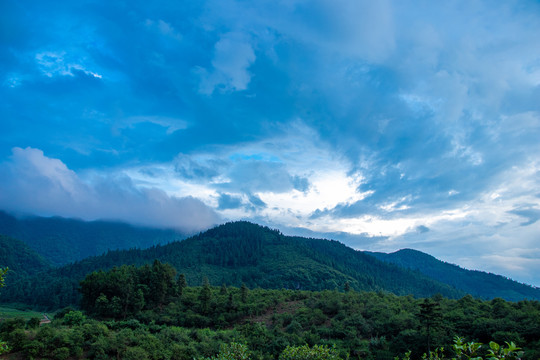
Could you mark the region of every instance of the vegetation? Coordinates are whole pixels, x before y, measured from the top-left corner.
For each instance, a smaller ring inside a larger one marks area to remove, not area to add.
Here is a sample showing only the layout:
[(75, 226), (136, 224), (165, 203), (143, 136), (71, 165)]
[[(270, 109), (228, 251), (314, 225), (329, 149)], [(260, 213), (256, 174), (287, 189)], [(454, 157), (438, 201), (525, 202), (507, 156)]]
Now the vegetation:
[[(21, 264), (10, 279), (10, 285), (2, 292), (2, 303), (20, 302), (44, 309), (54, 309), (77, 304), (81, 300), (78, 290), (79, 282), (89, 273), (99, 270), (107, 270), (127, 264), (138, 266), (152, 263), (155, 259), (173, 266), (191, 283), (200, 284), (203, 276), (207, 276), (211, 284), (245, 285), (251, 288), (316, 290), (349, 288), (359, 291), (387, 291), (400, 295), (412, 294), (417, 297), (428, 297), (438, 293), (450, 298), (461, 298), (468, 292), (461, 290), (461, 282), (464, 288), (470, 287), (467, 281), (445, 280), (448, 284), (433, 279), (417, 270), (405, 269), (397, 265), (384, 262), (362, 252), (353, 250), (336, 241), (283, 236), (280, 232), (246, 222), (237, 222), (223, 225), (182, 241), (144, 249), (116, 250), (55, 269), (42, 262), (39, 256), (32, 257), (29, 250), (22, 242), (6, 237), (11, 242), (10, 251), (0, 252), (0, 264), (5, 264), (9, 261)], [(489, 299), (500, 297), (516, 301), (523, 299), (540, 299), (540, 290), (499, 277), (483, 273), (489, 277), (476, 282), (477, 296)], [(425, 254), (413, 251), (411, 257), (423, 262)], [(432, 258), (442, 268), (449, 265)], [(56, 219), (65, 227), (66, 219)], [(107, 234), (104, 239), (110, 239), (116, 235)], [(434, 275), (443, 270), (433, 270)], [(52, 221), (39, 218), (43, 222)], [(472, 276), (478, 272), (469, 272)]]
[(165, 230), (137, 227), (122, 223), (102, 221), (84, 222), (86, 221), (56, 217), (35, 217), (17, 218), (0, 210), (0, 233), (22, 241), (39, 254), (49, 263), (59, 267), (92, 256), (100, 255), (109, 250), (133, 248), (147, 248), (154, 245), (167, 243), (183, 239), (185, 235), (172, 230)]
[[(0, 288), (4, 287), (5, 283), (5, 275), (8, 271), (10, 269), (6, 268), (0, 268)], [(9, 348), (6, 342), (2, 341), (0, 337), (0, 355), (4, 353), (9, 351)]]
[(484, 272), (467, 270), (455, 265), (444, 262), (437, 259), (430, 255), (411, 249), (404, 249), (393, 253), (388, 254), (384, 253), (368, 253), (379, 259), (406, 268), (418, 271), (432, 278), (460, 289), (471, 295), (488, 299), (499, 297), (512, 301), (518, 301), (524, 299), (533, 299), (540, 300), (540, 289), (511, 280), (502, 276)]
[(239, 287), (243, 284), (250, 288), (317, 290), (343, 288), (347, 283), (350, 289), (370, 291), (389, 291), (399, 295), (412, 295), (424, 297), (439, 293), (447, 297), (458, 298), (466, 295), (462, 291), (431, 279), (427, 276), (386, 263), (334, 241), (283, 236), (280, 232), (246, 222), (237, 222), (223, 225), (182, 241), (143, 250), (136, 249), (111, 251), (102, 256), (89, 258), (79, 262), (37, 274), (6, 289), (3, 293), (3, 302), (20, 302), (46, 308), (56, 308), (78, 304), (79, 300), (78, 286), (80, 281), (89, 273), (99, 270), (106, 270), (128, 264), (139, 266), (152, 263), (156, 259), (163, 263), (169, 263), (179, 272), (184, 274), (188, 283), (201, 284), (203, 276), (207, 276), (211, 284), (229, 284)]
[[(540, 303), (536, 301), (507, 302), (501, 299), (485, 301), (466, 296), (457, 300), (436, 295), (427, 299), (417, 299), (411, 296), (398, 296), (384, 292), (366, 292), (329, 290), (319, 291), (250, 289), (246, 287), (214, 286), (206, 279), (198, 286), (179, 286), (185, 277), (177, 275), (170, 265), (155, 260), (152, 265), (119, 267), (89, 274), (81, 283), (81, 310), (67, 309), (57, 313), (51, 325), (32, 327), (27, 322), (16, 319), (5, 320), (0, 326), (0, 337), (6, 341), (14, 353), (26, 358), (44, 357), (58, 359), (74, 358), (177, 359), (209, 358), (218, 359), (300, 359), (309, 358), (332, 359), (389, 359), (406, 354), (407, 358), (416, 359), (427, 353), (426, 358), (441, 359), (445, 356), (441, 349), (452, 349), (452, 357), (466, 359), (470, 354), (466, 343), (453, 343), (456, 334), (488, 345), (491, 341), (509, 345), (496, 349), (487, 346), (477, 347), (473, 356), (488, 359), (495, 359), (490, 352), (511, 350), (505, 355), (509, 360), (512, 352), (525, 359), (537, 359), (540, 355)], [(520, 356), (512, 343), (521, 345), (525, 354)], [(458, 355), (456, 345), (463, 346), (463, 355)], [(427, 335), (431, 346), (439, 349), (429, 353)]]
[[(90, 359), (364, 359), (517, 359), (538, 359), (540, 355), (540, 302), (533, 300), (507, 301), (501, 298), (482, 300), (412, 270), (406, 270), (349, 248), (337, 242), (284, 236), (280, 232), (245, 222), (238, 222), (221, 226), (183, 241), (141, 250), (119, 250), (54, 269), (25, 245), (12, 238), (1, 235), (0, 264), (13, 267), (2, 291), (2, 301), (17, 301), (44, 308), (56, 308), (66, 305), (73, 306), (57, 312), (51, 324), (39, 326), (39, 318), (6, 317), (0, 324), (0, 351), (9, 351), (15, 358)], [(7, 269), (0, 269), (1, 285)], [(456, 335), (472, 340), (468, 343)]]
[(25, 305), (18, 308), (10, 307), (0, 306), (0, 321), (7, 319), (16, 318), (21, 318), (27, 321), (33, 318), (42, 318), (42, 313), (28, 309)]

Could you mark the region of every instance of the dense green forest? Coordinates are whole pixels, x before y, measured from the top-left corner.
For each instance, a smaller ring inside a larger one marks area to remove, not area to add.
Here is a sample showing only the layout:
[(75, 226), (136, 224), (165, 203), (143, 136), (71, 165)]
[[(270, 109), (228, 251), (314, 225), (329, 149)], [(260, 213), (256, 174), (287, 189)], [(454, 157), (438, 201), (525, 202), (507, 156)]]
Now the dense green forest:
[[(426, 296), (438, 292), (451, 297), (459, 297), (467, 293), (486, 299), (500, 297), (507, 300), (540, 299), (540, 289), (516, 282), (497, 275), (463, 269), (443, 262), (421, 252), (407, 249), (390, 254), (362, 252), (378, 259), (413, 271), (408, 271), (409, 275), (397, 274), (395, 268), (382, 265), (359, 251), (354, 251), (335, 241), (284, 236), (280, 233), (257, 225), (244, 223), (227, 224), (191, 238), (187, 245), (158, 246), (144, 251), (152, 245), (168, 243), (182, 236), (174, 231), (133, 227), (122, 223), (88, 222), (73, 219), (34, 217), (19, 219), (0, 211), (0, 234), (10, 234), (20, 240), (39, 254), (34, 263), (49, 263), (55, 266), (79, 259), (76, 264), (69, 264), (58, 271), (46, 273), (29, 280), (33, 286), (26, 286), (23, 281), (18, 290), (11, 285), (9, 293), (3, 295), (12, 300), (17, 296), (22, 300), (35, 297), (52, 306), (63, 306), (77, 297), (76, 284), (89, 272), (101, 268), (106, 269), (126, 263), (139, 265), (152, 262), (156, 258), (170, 263), (183, 272), (193, 281), (200, 281), (203, 273), (208, 274), (209, 280), (239, 285), (242, 281), (252, 287), (259, 286), (266, 288), (293, 288), (315, 290), (332, 289), (348, 280), (356, 290), (385, 290), (400, 294), (413, 294), (417, 296)], [(30, 252), (27, 248), (19, 255), (21, 265), (30, 264), (24, 275), (38, 275), (28, 256)], [(70, 294), (62, 300), (44, 298), (44, 294), (51, 292), (47, 289), (57, 289)], [(18, 257), (17, 252), (23, 245), (18, 245), (16, 251), (0, 253), (0, 264), (9, 262)], [(21, 290), (30, 288), (38, 293), (29, 293), (21, 297)], [(80, 260), (89, 255), (98, 255), (107, 251), (106, 255)], [(411, 277), (413, 272), (413, 286), (402, 279)], [(367, 273), (365, 279), (359, 278), (357, 270)], [(390, 284), (395, 276), (400, 284)], [(109, 249), (130, 249), (126, 251), (109, 251)], [(191, 263), (195, 259), (200, 262), (194, 267)], [(225, 247), (226, 252), (220, 253), (220, 247)], [(236, 251), (235, 246), (242, 246), (241, 250)], [(41, 288), (46, 288), (43, 294), (39, 294)]]
[[(178, 275), (172, 266), (154, 260), (153, 265), (116, 267), (107, 272), (101, 271), (90, 273), (81, 284), (81, 310), (67, 309), (57, 313), (52, 323), (38, 328), (36, 321), (6, 320), (0, 324), (0, 338), (7, 342), (12, 354), (23, 358), (158, 359), (189, 359), (213, 356), (231, 344), (243, 344), (252, 358), (275, 359), (287, 352), (319, 348), (331, 352), (336, 359), (391, 359), (411, 351), (410, 357), (415, 359), (427, 351), (428, 325), (430, 346), (450, 349), (455, 335), (486, 344), (493, 340), (502, 343), (511, 341), (520, 345), (525, 352), (523, 359), (537, 359), (540, 355), (540, 301), (508, 302), (498, 298), (487, 302), (467, 295), (457, 300), (437, 295), (423, 299), (406, 296), (398, 296), (385, 292), (356, 292), (346, 284), (342, 289), (318, 291), (250, 289), (246, 287), (211, 286), (205, 277), (201, 286), (189, 286), (183, 274)], [(489, 345), (478, 349), (478, 355), (486, 355)]]
[(132, 226), (124, 223), (103, 221), (88, 222), (80, 220), (57, 217), (28, 217), (18, 218), (0, 210), (0, 234), (6, 235), (22, 241), (53, 265), (59, 266), (78, 261), (90, 256), (100, 255), (111, 249), (144, 248), (159, 244), (164, 244), (183, 239), (185, 235), (173, 230), (153, 229)]
[(540, 290), (536, 288), (511, 280), (502, 276), (479, 271), (466, 270), (458, 266), (441, 261), (430, 255), (411, 249), (404, 249), (389, 254), (383, 253), (369, 252), (369, 254), (374, 256), (381, 260), (403, 267), (418, 271), (435, 279), (442, 282), (458, 288), (471, 295), (489, 299), (499, 297), (513, 301), (518, 301), (525, 298), (534, 299), (539, 299)]
[[(4, 259), (0, 253), (0, 263), (10, 264), (16, 258), (19, 266), (10, 266), (17, 274), (17, 268), (34, 269), (9, 278), (8, 287), (2, 290), (0, 301), (7, 303), (20, 302), (42, 308), (56, 308), (78, 304), (80, 296), (78, 290), (79, 282), (90, 272), (101, 269), (105, 270), (125, 264), (138, 265), (150, 264), (156, 259), (171, 264), (192, 283), (200, 283), (204, 275), (214, 284), (226, 283), (237, 287), (244, 283), (251, 288), (317, 290), (341, 288), (346, 282), (356, 291), (387, 291), (399, 295), (413, 295), (417, 297), (426, 297), (438, 293), (450, 298), (459, 298), (472, 291), (475, 296), (488, 299), (499, 297), (509, 300), (540, 299), (540, 289), (517, 283), (495, 275), (483, 273), (474, 284), (466, 275), (475, 276), (479, 273), (461, 269), (454, 279), (450, 276), (437, 280), (416, 269), (407, 269), (399, 265), (379, 260), (369, 254), (351, 249), (336, 241), (285, 236), (278, 231), (246, 222), (236, 222), (219, 226), (185, 240), (143, 249), (116, 250), (57, 268), (35, 269), (35, 264), (47, 265), (42, 258), (29, 256), (32, 252), (17, 240), (9, 238), (10, 250)], [(428, 255), (413, 251), (413, 259), (426, 262), (426, 269), (431, 269), (434, 276), (454, 267), (429, 257), (432, 261), (424, 261), (423, 257)]]
[[(0, 290), (0, 301), (14, 306), (56, 310), (68, 305), (73, 307), (58, 312), (52, 324), (39, 327), (39, 318), (28, 321), (13, 319), (0, 320), (0, 345), (8, 345), (13, 358), (168, 359), (189, 359), (222, 355), (221, 359), (242, 358), (285, 359), (318, 357), (328, 359), (371, 359), (418, 358), (430, 348), (443, 347), (449, 352), (456, 336), (486, 344), (493, 340), (499, 343), (515, 342), (525, 350), (524, 359), (538, 359), (540, 355), (540, 304), (536, 293), (540, 290), (490, 274), (471, 272), (441, 262), (423, 253), (407, 250), (398, 255), (403, 259), (395, 264), (349, 248), (336, 241), (285, 236), (278, 231), (246, 222), (224, 224), (183, 241), (142, 249), (116, 250), (57, 268), (23, 242), (8, 236), (0, 236), (0, 268), (9, 267), (5, 287)], [(467, 296), (465, 290), (473, 286), (484, 295), (491, 294), (489, 300)], [(433, 267), (433, 278), (441, 277), (448, 266), (452, 267), (446, 279), (436, 280), (422, 273)], [(497, 294), (521, 298), (513, 302), (503, 301)], [(487, 356), (488, 345), (478, 348), (477, 355)], [(416, 261), (425, 263), (423, 268), (411, 266)], [(463, 278), (472, 273), (461, 285), (455, 281)]]
[(78, 285), (80, 281), (90, 272), (101, 269), (105, 270), (125, 264), (141, 265), (150, 264), (156, 259), (170, 264), (185, 275), (189, 283), (200, 283), (203, 276), (207, 276), (212, 284), (226, 283), (237, 287), (244, 283), (251, 288), (317, 290), (341, 288), (347, 282), (352, 289), (368, 291), (387, 291), (400, 295), (412, 294), (419, 297), (424, 297), (439, 293), (447, 297), (456, 298), (464, 296), (465, 292), (430, 278), (423, 274), (386, 263), (335, 241), (284, 236), (281, 232), (246, 222), (236, 222), (220, 226), (183, 241), (141, 250), (136, 249), (111, 251), (102, 256), (88, 258), (79, 262), (37, 274), (22, 281), (12, 282), (1, 293), (2, 302), (20, 302), (46, 308), (56, 308), (79, 303)]

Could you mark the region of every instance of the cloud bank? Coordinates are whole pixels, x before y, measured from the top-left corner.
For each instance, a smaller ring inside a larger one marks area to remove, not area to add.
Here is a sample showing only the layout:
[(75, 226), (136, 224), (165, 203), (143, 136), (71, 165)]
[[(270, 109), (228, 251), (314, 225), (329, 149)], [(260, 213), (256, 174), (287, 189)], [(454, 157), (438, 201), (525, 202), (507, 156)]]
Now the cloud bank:
[(179, 198), (167, 195), (164, 191), (156, 188), (146, 188), (136, 187), (128, 176), (110, 174), (105, 177), (89, 175), (85, 181), (58, 159), (47, 158), (40, 149), (26, 148), (14, 148), (12, 158), (0, 166), (3, 175), (0, 181), (0, 208), (11, 211), (37, 214), (46, 216), (55, 215), (67, 217), (76, 217), (87, 220), (104, 219), (114, 219), (147, 226), (173, 228), (190, 233), (205, 229), (220, 222), (220, 217), (211, 209), (202, 202), (192, 197)]

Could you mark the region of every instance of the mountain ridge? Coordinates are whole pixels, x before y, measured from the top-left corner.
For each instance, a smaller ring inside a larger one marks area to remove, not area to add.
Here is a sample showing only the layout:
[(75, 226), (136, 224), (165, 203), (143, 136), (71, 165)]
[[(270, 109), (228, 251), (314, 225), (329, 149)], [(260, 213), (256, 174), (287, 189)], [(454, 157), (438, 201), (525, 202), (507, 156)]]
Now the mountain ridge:
[[(474, 271), (464, 269), (456, 270), (457, 266), (444, 263), (430, 255), (411, 249), (406, 249), (390, 254), (367, 252), (355, 250), (338, 241), (283, 235), (280, 231), (245, 221), (240, 221), (220, 225), (184, 240), (152, 245), (146, 248), (108, 249), (101, 254), (90, 256), (48, 271), (45, 275), (35, 276), (29, 279), (36, 297), (45, 299), (49, 306), (60, 303), (64, 305), (76, 301), (78, 282), (89, 272), (129, 264), (140, 266), (151, 262), (156, 259), (169, 263), (186, 276), (191, 284), (200, 284), (203, 276), (207, 276), (214, 285), (226, 284), (239, 286), (244, 283), (251, 287), (302, 289), (315, 290), (342, 288), (346, 282), (353, 290), (388, 291), (400, 295), (430, 296), (436, 293), (455, 298), (463, 296), (468, 293), (481, 298), (501, 297), (510, 300), (535, 299), (540, 300), (540, 289), (518, 283), (500, 276), (486, 276), (481, 271), (477, 281), (489, 282), (491, 287), (480, 287), (473, 283), (445, 278), (444, 274), (449, 273), (461, 278)], [(28, 298), (32, 295), (19, 289), (4, 290), (14, 302), (18, 295)], [(41, 218), (42, 222), (51, 222), (57, 225), (72, 224), (78, 220)], [(52, 300), (45, 295), (51, 289), (63, 292), (62, 300)], [(414, 265), (414, 258), (418, 258), (417, 263), (423, 263), (424, 267)], [(477, 292), (478, 288), (487, 289), (486, 292)], [(60, 234), (66, 234), (66, 230), (61, 230)], [(82, 229), (78, 224), (74, 229)]]
[(519, 282), (500, 275), (477, 270), (470, 270), (438, 259), (431, 255), (417, 250), (406, 248), (392, 253), (370, 252), (365, 252), (381, 260), (400, 266), (418, 271), (444, 283), (461, 288), (468, 293), (474, 296), (487, 299), (498, 297), (514, 301), (529, 297), (538, 298), (540, 292), (540, 288)]
[[(258, 287), (272, 289), (286, 288), (308, 290), (343, 289), (348, 282), (351, 289), (371, 291), (386, 291), (401, 295), (412, 294), (419, 297), (426, 297), (438, 293), (450, 298), (464, 297), (464, 292), (430, 278), (420, 273), (401, 268), (392, 264), (388, 264), (336, 241), (285, 236), (278, 231), (247, 222), (236, 222), (222, 225), (184, 240), (151, 247), (147, 249), (116, 250), (55, 269), (45, 274), (39, 274), (29, 281), (30, 286), (4, 289), (3, 297), (7, 301), (18, 300), (36, 305), (61, 306), (76, 303), (78, 298), (77, 290), (79, 281), (92, 271), (108, 269), (125, 264), (140, 266), (157, 260), (171, 264), (180, 273), (184, 273), (190, 285), (199, 285), (206, 276), (213, 285), (225, 284), (236, 286), (244, 284), (251, 288)], [(51, 299), (50, 292), (63, 294), (63, 298)]]
[(18, 218), (0, 209), (0, 234), (6, 235), (22, 241), (57, 267), (92, 256), (100, 255), (109, 250), (130, 248), (134, 247), (145, 248), (159, 244), (164, 244), (185, 238), (185, 234), (181, 234), (171, 229), (158, 229), (136, 226), (121, 222), (100, 220), (88, 221), (59, 217), (51, 217), (29, 216)]

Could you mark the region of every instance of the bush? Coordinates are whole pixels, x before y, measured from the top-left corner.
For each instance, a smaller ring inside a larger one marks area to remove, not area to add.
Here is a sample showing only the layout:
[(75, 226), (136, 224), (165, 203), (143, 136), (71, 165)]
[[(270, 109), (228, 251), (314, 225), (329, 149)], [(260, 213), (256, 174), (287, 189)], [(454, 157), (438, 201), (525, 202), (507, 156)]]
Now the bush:
[(246, 345), (238, 343), (233, 343), (229, 344), (222, 344), (220, 347), (220, 352), (216, 356), (204, 359), (205, 358), (200, 358), (200, 360), (246, 360), (250, 358), (249, 350)]
[(70, 311), (63, 316), (63, 323), (70, 326), (80, 325), (86, 320), (86, 316), (80, 311)]
[[(456, 336), (454, 339), (454, 344), (451, 346), (456, 356), (451, 358), (453, 360), (484, 360), (479, 354), (480, 350), (484, 345), (480, 343), (471, 342), (466, 343), (463, 338)], [(503, 359), (508, 360), (520, 360), (524, 353), (516, 344), (512, 342), (506, 343), (506, 347), (491, 341), (487, 353), (486, 360), (499, 360)], [(423, 354), (422, 359), (429, 360), (442, 360), (451, 359), (444, 356), (444, 349), (438, 348), (429, 354)], [(402, 360), (410, 360), (411, 353), (409, 350), (402, 358)], [(400, 360), (398, 356), (394, 360)]]
[(307, 345), (301, 346), (289, 346), (279, 355), (279, 360), (342, 360), (339, 356), (338, 351), (334, 348), (329, 348), (326, 346), (316, 345), (311, 348)]

